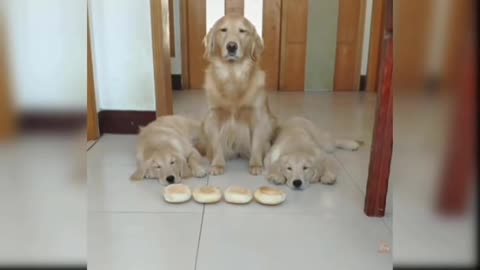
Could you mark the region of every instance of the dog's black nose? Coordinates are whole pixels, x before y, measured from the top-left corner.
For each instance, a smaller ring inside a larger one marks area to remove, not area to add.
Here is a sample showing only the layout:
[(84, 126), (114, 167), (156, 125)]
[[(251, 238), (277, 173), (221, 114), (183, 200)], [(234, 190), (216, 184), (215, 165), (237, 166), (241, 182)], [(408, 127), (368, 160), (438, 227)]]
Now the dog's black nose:
[(167, 177), (166, 180), (169, 184), (170, 184), (174, 183), (175, 179), (176, 178), (172, 175), (171, 175)]
[(296, 188), (300, 188), (302, 185), (302, 181), (298, 179), (297, 179), (293, 181), (293, 186)]
[(226, 47), (228, 52), (231, 53), (235, 53), (237, 51), (238, 47), (237, 43), (235, 42), (228, 42)]

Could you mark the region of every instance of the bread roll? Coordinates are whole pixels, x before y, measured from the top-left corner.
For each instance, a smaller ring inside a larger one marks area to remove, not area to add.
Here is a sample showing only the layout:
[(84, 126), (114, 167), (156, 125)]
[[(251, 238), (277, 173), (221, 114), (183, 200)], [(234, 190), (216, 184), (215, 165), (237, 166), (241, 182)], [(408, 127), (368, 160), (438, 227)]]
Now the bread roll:
[(286, 194), (281, 190), (271, 187), (263, 186), (261, 187), (255, 191), (254, 196), (257, 201), (262, 204), (269, 205), (276, 205), (280, 204), (284, 202), (286, 198)]
[(205, 186), (197, 188), (193, 191), (193, 199), (199, 203), (203, 203), (206, 204), (215, 203), (221, 200), (222, 196), (222, 195), (221, 191), (217, 188), (212, 186)]
[(173, 184), (166, 186), (164, 189), (164, 200), (170, 203), (182, 203), (190, 200), (190, 199), (192, 195), (190, 188), (186, 185), (182, 184)]
[(253, 194), (252, 193), (249, 189), (241, 187), (235, 186), (231, 186), (233, 187), (228, 187), (224, 192), (224, 197), (227, 202), (235, 204), (246, 204), (250, 202), (253, 198)]

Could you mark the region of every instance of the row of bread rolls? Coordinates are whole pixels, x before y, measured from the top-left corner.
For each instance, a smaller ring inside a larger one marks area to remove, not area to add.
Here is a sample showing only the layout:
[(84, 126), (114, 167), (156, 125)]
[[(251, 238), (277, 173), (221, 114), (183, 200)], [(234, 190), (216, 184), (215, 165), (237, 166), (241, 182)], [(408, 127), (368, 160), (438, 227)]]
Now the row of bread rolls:
[[(272, 187), (262, 186), (253, 193), (248, 189), (243, 187), (233, 186), (227, 188), (224, 192), (223, 196), (226, 201), (233, 204), (246, 204), (252, 201), (253, 197), (259, 203), (267, 205), (275, 205), (280, 204), (285, 201), (286, 195), (283, 191)], [(181, 184), (173, 184), (164, 188), (164, 200), (170, 203), (181, 203), (189, 201), (192, 197), (197, 202), (207, 204), (219, 202), (222, 198), (222, 192), (218, 188), (211, 186), (204, 186), (194, 189), (192, 193), (190, 189), (187, 185)]]

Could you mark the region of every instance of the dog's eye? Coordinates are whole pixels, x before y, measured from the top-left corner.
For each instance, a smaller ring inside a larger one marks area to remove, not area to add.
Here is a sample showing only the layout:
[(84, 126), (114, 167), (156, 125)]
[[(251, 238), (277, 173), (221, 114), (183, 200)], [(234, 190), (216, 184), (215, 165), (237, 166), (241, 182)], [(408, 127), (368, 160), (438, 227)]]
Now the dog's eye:
[(304, 165), (303, 170), (306, 170), (310, 167), (305, 166)]
[(244, 29), (239, 29), (239, 32), (241, 33), (245, 33), (248, 32)]
[(286, 168), (290, 171), (293, 169), (290, 167)]
[(227, 28), (221, 28), (220, 31), (223, 32), (227, 32)]
[(171, 161), (170, 163), (171, 165), (175, 164), (175, 161)]

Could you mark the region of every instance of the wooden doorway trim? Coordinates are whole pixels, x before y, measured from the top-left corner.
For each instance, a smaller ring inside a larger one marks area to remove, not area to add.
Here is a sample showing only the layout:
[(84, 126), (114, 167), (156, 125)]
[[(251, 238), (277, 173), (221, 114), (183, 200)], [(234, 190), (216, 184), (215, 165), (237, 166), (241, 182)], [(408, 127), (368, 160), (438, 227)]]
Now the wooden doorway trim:
[(151, 18), (152, 44), (155, 88), (156, 104), (156, 112), (157, 116), (168, 115), (173, 114), (173, 103), (172, 92), (171, 73), (170, 50), (169, 17), (169, 0), (150, 0)]
[(181, 66), (182, 74), (182, 89), (190, 89), (189, 68), (189, 55), (188, 24), (188, 14), (187, 16), (188, 8), (188, 0), (180, 0), (180, 24), (181, 34), (180, 32), (181, 40), (181, 48), (182, 68)]
[(186, 77), (187, 82), (188, 82), (184, 88), (193, 89), (203, 89), (204, 71), (207, 67), (207, 63), (203, 56), (204, 48), (202, 41), (206, 34), (206, 0), (183, 0), (182, 17), (182, 49), (184, 54), (182, 56), (182, 77)]
[(4, 38), (7, 34), (6, 32), (4, 18), (0, 9), (0, 142), (10, 139), (14, 136), (16, 129), (16, 125), (14, 109), (13, 102), (11, 96), (9, 69), (7, 53), (7, 42), (8, 38)]
[(176, 52), (175, 51), (175, 39), (174, 20), (174, 0), (169, 0), (169, 35), (170, 43), (169, 41), (170, 47), (170, 55), (171, 57), (175, 57)]
[(373, 92), (377, 92), (379, 71), (381, 55), (381, 48), (383, 40), (384, 29), (383, 24), (384, 26), (385, 8), (384, 10), (385, 1), (381, 0), (373, 1), (372, 14), (371, 28), (370, 35), (368, 63), (367, 74), (367, 78), (366, 91)]
[(336, 59), (334, 81), (334, 91), (358, 91), (360, 87), (361, 60), (362, 55), (364, 28), (364, 24), (366, 9), (366, 0), (340, 0), (339, 4), (338, 23), (337, 42)]
[(279, 90), (280, 56), (281, 27), (282, 5), (282, 0), (263, 0), (263, 37), (265, 49), (261, 61), (261, 65), (266, 74), (266, 78), (265, 87), (269, 90)]
[(279, 84), (279, 90), (288, 91), (303, 91), (305, 81), (307, 33), (309, 0), (282, 0), (281, 17), (281, 38)]
[(94, 140), (98, 139), (100, 135), (99, 130), (98, 116), (97, 111), (96, 104), (95, 91), (93, 66), (92, 49), (91, 40), (90, 25), (90, 21), (88, 13), (88, 5), (87, 8), (87, 140)]
[(244, 15), (244, 0), (225, 0), (225, 14), (237, 14)]

